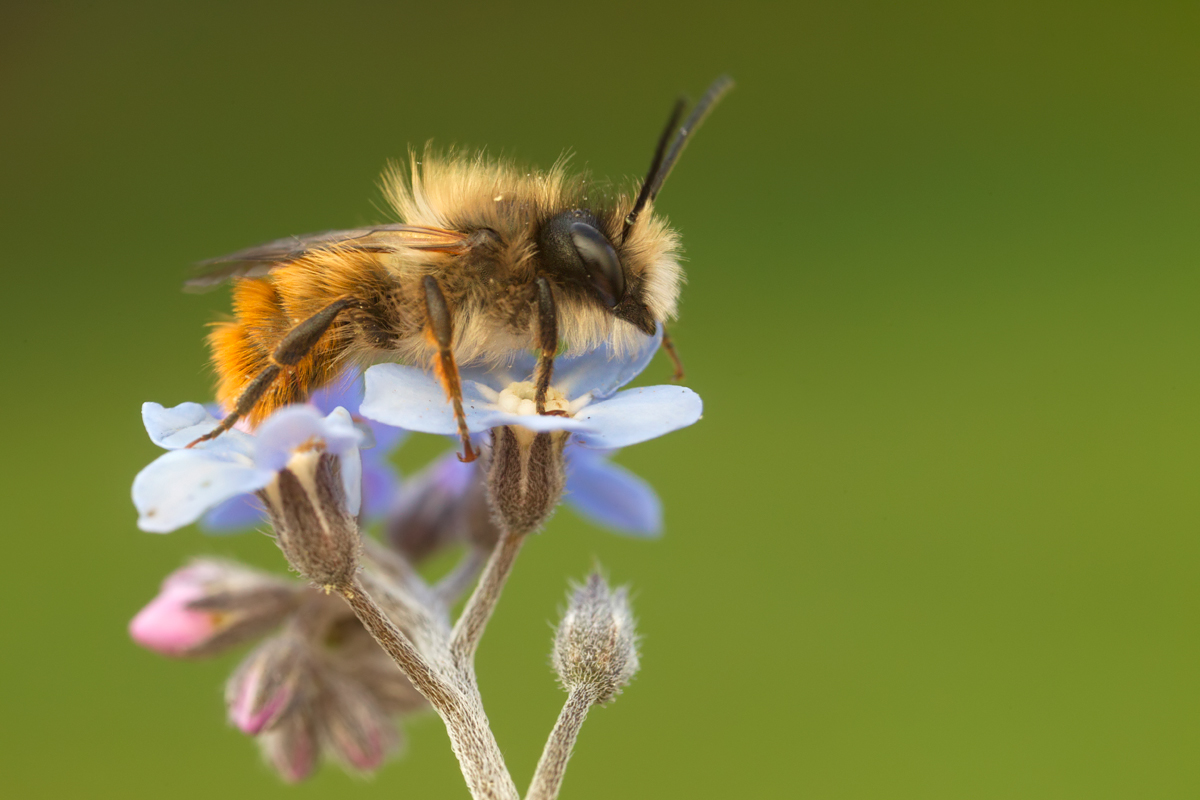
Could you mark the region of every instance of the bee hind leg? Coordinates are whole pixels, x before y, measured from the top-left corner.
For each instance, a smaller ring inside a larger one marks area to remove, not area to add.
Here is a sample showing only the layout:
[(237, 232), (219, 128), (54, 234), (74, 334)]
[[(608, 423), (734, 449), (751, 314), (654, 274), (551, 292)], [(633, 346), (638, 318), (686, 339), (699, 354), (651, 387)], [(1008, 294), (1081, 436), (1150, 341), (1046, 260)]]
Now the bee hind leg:
[(451, 313), (441, 288), (434, 276), (426, 275), (424, 279), (425, 300), (428, 322), (428, 333), (432, 343), (438, 348), (438, 358), (435, 364), (435, 370), (453, 406), (459, 434), (465, 451), (458, 456), (460, 461), (466, 463), (474, 461), (478, 456), (471, 444), (463, 407), (461, 382), (452, 350), (453, 340), (453, 327)]
[(272, 354), (272, 363), (262, 370), (242, 391), (238, 397), (233, 409), (214, 430), (188, 444), (188, 449), (204, 441), (212, 440), (233, 427), (240, 418), (250, 413), (282, 372), (298, 364), (316, 345), (342, 311), (358, 302), (355, 298), (345, 297), (335, 301), (293, 327), (284, 337)]

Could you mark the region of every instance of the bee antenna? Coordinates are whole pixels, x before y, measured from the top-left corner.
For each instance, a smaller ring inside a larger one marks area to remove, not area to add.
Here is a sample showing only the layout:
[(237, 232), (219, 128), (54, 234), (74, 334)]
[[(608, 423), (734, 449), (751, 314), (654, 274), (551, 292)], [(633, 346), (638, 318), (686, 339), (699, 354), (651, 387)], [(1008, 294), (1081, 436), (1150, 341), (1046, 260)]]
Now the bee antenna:
[(664, 155), (668, 138), (677, 125), (685, 104), (682, 97), (676, 104), (662, 136), (659, 141), (650, 169), (632, 210), (625, 219), (622, 242), (646, 203), (654, 201), (663, 184), (685, 148), (690, 134), (701, 124), (717, 103), (735, 84), (729, 76), (720, 76), (709, 88), (683, 124), (676, 132), (669, 151)]
[(661, 168), (669, 140), (677, 128), (687, 103), (686, 98), (681, 97), (676, 100), (667, 123), (659, 139), (650, 167), (641, 187), (639, 194), (632, 209), (625, 219), (622, 235), (622, 242), (626, 238), (627, 234), (650, 197), (651, 188), (654, 184), (656, 176)]

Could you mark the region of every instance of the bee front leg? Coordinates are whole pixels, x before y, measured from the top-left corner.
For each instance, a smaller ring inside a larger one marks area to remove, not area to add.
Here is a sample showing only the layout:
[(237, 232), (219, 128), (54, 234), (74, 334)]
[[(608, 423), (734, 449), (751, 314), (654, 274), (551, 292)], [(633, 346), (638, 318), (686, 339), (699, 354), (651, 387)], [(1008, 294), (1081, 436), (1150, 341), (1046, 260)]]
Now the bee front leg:
[(671, 360), (674, 366), (674, 373), (672, 377), (672, 382), (679, 383), (684, 379), (685, 375), (683, 366), (680, 358), (675, 348), (673, 341), (669, 335), (664, 324), (663, 331), (662, 346)]
[(453, 406), (460, 437), (463, 444), (464, 453), (459, 455), (459, 460), (465, 463), (474, 461), (478, 456), (472, 447), (463, 408), (461, 382), (452, 350), (453, 338), (453, 325), (449, 307), (440, 286), (434, 277), (428, 275), (424, 277), (425, 300), (428, 322), (428, 335), (438, 350), (438, 359), (435, 363), (435, 370)]
[(315, 346), (342, 311), (358, 302), (355, 298), (345, 297), (335, 301), (293, 327), (284, 337), (272, 354), (272, 362), (255, 377), (239, 395), (233, 409), (214, 430), (187, 445), (188, 449), (201, 442), (213, 439), (233, 427), (239, 419), (252, 411), (266, 392), (282, 372), (298, 364)]
[(536, 279), (537, 294), (538, 334), (539, 357), (535, 375), (536, 392), (535, 397), (536, 410), (538, 414), (545, 415), (547, 394), (552, 381), (554, 360), (558, 347), (557, 316), (554, 298), (549, 283), (542, 276)]

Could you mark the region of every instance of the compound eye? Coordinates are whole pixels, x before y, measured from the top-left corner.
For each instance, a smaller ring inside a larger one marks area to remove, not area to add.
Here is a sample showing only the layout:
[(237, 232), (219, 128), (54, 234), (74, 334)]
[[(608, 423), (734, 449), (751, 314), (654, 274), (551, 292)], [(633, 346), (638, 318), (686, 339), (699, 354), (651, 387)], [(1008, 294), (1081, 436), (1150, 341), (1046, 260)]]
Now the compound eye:
[(625, 281), (619, 258), (609, 241), (594, 227), (584, 222), (574, 222), (569, 227), (570, 237), (575, 250), (583, 264), (593, 285), (611, 309), (623, 298), (625, 291)]

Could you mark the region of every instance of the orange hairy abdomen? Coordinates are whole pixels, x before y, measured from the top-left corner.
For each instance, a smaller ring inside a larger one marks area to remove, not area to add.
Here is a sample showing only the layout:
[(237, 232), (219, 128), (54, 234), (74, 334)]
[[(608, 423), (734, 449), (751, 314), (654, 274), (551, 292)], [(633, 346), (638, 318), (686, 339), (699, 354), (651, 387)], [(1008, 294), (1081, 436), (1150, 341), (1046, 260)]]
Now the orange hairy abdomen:
[[(272, 278), (244, 279), (236, 281), (233, 287), (234, 320), (216, 324), (208, 337), (213, 363), (218, 376), (217, 399), (225, 411), (231, 410), (242, 392), (255, 377), (273, 363), (272, 354), (283, 338), (293, 327), (311, 314), (313, 306), (319, 306), (323, 298), (308, 298), (291, 302)], [(338, 357), (343, 347), (336, 331), (332, 330), (294, 367), (286, 368), (246, 417), (254, 427), (281, 406), (307, 400), (312, 391), (330, 382), (336, 375)]]

